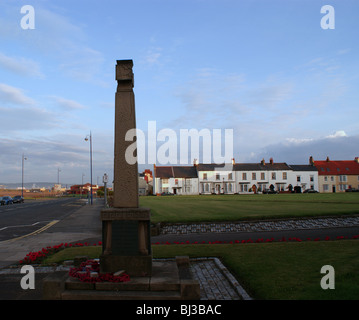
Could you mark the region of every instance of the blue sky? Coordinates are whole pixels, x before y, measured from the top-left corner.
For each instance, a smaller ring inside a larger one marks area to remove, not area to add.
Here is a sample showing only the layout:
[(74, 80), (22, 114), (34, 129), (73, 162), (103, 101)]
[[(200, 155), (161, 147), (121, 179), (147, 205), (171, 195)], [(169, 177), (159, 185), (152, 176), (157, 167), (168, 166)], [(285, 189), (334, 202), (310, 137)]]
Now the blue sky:
[[(181, 129), (233, 129), (235, 162), (259, 162), (263, 157), (294, 164), (306, 164), (311, 155), (316, 159), (353, 159), (359, 155), (359, 98), (358, 27), (359, 3), (353, 0), (328, 1), (302, 0), (281, 1), (219, 0), (187, 0), (75, 1), (33, 0), (27, 1), (1, 0), (0, 5), (0, 183), (21, 182), (21, 158), (23, 152), (28, 159), (25, 164), (25, 181), (57, 181), (57, 169), (61, 168), (60, 183), (81, 183), (82, 173), (89, 182), (89, 143), (83, 140), (92, 131), (94, 159), (94, 183), (107, 172), (111, 180), (113, 161), (114, 96), (116, 90), (115, 73), (116, 60), (132, 59), (134, 63), (137, 127), (146, 132), (148, 121), (156, 121), (157, 129), (170, 128), (177, 132)], [(19, 24), (24, 15), (19, 12), (24, 4), (32, 5), (35, 11), (35, 29), (23, 30)], [(323, 15), (320, 10), (323, 5), (331, 5), (335, 10), (335, 29), (322, 29), (320, 23)], [(139, 168), (153, 168), (152, 163)]]

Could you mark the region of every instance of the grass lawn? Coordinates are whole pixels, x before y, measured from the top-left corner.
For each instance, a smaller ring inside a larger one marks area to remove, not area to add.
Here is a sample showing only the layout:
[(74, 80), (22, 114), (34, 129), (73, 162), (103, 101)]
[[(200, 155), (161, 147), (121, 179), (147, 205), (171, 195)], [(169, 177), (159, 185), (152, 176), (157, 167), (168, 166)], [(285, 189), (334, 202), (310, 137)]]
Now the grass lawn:
[[(340, 240), (336, 241), (308, 242), (289, 242), (235, 244), (195, 245), (153, 245), (153, 258), (175, 257), (177, 255), (187, 255), (191, 257), (204, 257), (215, 256), (220, 258), (228, 269), (234, 274), (241, 284), (253, 298), (258, 299), (302, 300), (359, 299), (359, 240)], [(46, 263), (52, 263), (70, 259), (77, 255), (88, 255), (93, 258), (99, 257), (102, 247), (82, 247), (65, 249), (47, 259)], [(323, 265), (332, 265), (335, 270), (335, 290), (323, 290), (319, 284), (324, 274), (319, 273)]]
[(285, 218), (307, 216), (359, 214), (359, 193), (338, 193), (334, 194), (274, 194), (264, 195), (260, 194), (242, 195), (211, 195), (189, 196), (158, 196), (140, 197), (140, 206), (151, 208), (152, 215), (151, 220), (154, 223), (162, 222), (173, 223), (185, 223), (198, 222), (247, 220), (252, 219)]

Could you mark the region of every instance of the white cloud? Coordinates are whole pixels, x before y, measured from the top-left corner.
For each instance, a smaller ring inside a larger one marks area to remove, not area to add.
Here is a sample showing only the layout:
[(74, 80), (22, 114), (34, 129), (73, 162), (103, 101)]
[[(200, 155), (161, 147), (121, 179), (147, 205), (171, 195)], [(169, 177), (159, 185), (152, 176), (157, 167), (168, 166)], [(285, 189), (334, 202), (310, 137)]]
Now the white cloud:
[(1, 52), (0, 53), (0, 67), (7, 70), (23, 76), (33, 76), (39, 78), (44, 78), (44, 74), (40, 71), (40, 68), (38, 63), (30, 59), (22, 57), (10, 57)]
[(24, 134), (23, 132), (25, 131), (44, 130), (42, 129), (50, 130), (54, 129), (60, 126), (60, 122), (59, 116), (46, 110), (33, 106), (19, 106), (17, 107), (0, 107), (1, 121), (0, 129), (0, 133), (4, 136), (4, 135), (8, 136), (15, 133)]
[(149, 48), (145, 55), (144, 60), (145, 63), (151, 66), (159, 63), (159, 60), (162, 54), (162, 48), (158, 47), (152, 47), (150, 48)]
[(334, 138), (343, 137), (347, 137), (347, 134), (344, 132), (346, 131), (340, 130), (332, 134), (327, 136), (326, 138)]
[(0, 102), (6, 105), (9, 104), (30, 105), (34, 105), (35, 101), (31, 98), (25, 95), (21, 89), (2, 83), (0, 83)]
[(290, 83), (280, 83), (278, 84), (266, 84), (256, 88), (249, 91), (246, 99), (248, 105), (252, 106), (256, 106), (263, 109), (270, 108), (275, 108), (281, 103), (290, 99), (293, 87)]
[(344, 133), (344, 131), (337, 131), (335, 134), (324, 137), (303, 139), (288, 139), (284, 142), (274, 143), (254, 151), (252, 156), (246, 159), (249, 161), (258, 161), (263, 158), (268, 159), (272, 157), (278, 162), (286, 162), (290, 164), (307, 164), (310, 156), (313, 156), (314, 160), (325, 160), (328, 155), (330, 159), (337, 160), (351, 160), (358, 156), (359, 144), (359, 135), (353, 136), (349, 136)]
[(54, 96), (52, 97), (60, 107), (66, 110), (73, 110), (80, 109), (84, 109), (87, 107), (73, 100), (66, 99), (61, 97)]

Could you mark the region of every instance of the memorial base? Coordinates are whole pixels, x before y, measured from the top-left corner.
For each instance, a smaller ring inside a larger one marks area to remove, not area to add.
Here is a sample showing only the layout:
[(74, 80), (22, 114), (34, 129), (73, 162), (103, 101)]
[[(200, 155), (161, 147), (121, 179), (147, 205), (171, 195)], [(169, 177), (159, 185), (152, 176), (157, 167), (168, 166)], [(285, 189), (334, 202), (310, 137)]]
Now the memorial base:
[(176, 257), (174, 261), (153, 261), (153, 268), (151, 276), (130, 277), (130, 281), (126, 282), (82, 282), (77, 278), (72, 277), (65, 273), (57, 272), (51, 274), (44, 279), (43, 288), (43, 299), (46, 300), (200, 300), (200, 286), (198, 281), (193, 279), (190, 270), (190, 263), (188, 257)]
[(103, 250), (100, 261), (101, 272), (106, 273), (106, 272), (113, 273), (123, 270), (131, 276), (150, 276), (152, 273), (152, 260), (150, 236), (150, 209), (146, 208), (110, 208), (101, 211), (102, 228)]
[(134, 277), (143, 276), (148, 276), (152, 274), (152, 255), (140, 256), (127, 256), (105, 255), (100, 255), (100, 268), (101, 272), (106, 273), (106, 272), (113, 273), (121, 270), (125, 270), (125, 272), (131, 276), (136, 276)]

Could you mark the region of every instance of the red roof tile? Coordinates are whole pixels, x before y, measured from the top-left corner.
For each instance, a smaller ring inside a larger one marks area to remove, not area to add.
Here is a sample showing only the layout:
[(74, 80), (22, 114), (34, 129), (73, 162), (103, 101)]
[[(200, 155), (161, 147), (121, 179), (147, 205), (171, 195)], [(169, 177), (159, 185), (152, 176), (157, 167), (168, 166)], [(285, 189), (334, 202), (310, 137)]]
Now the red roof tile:
[(315, 161), (314, 165), (318, 170), (318, 174), (321, 175), (359, 175), (359, 163), (358, 163), (354, 160), (345, 160), (335, 161), (329, 160), (331, 161)]

